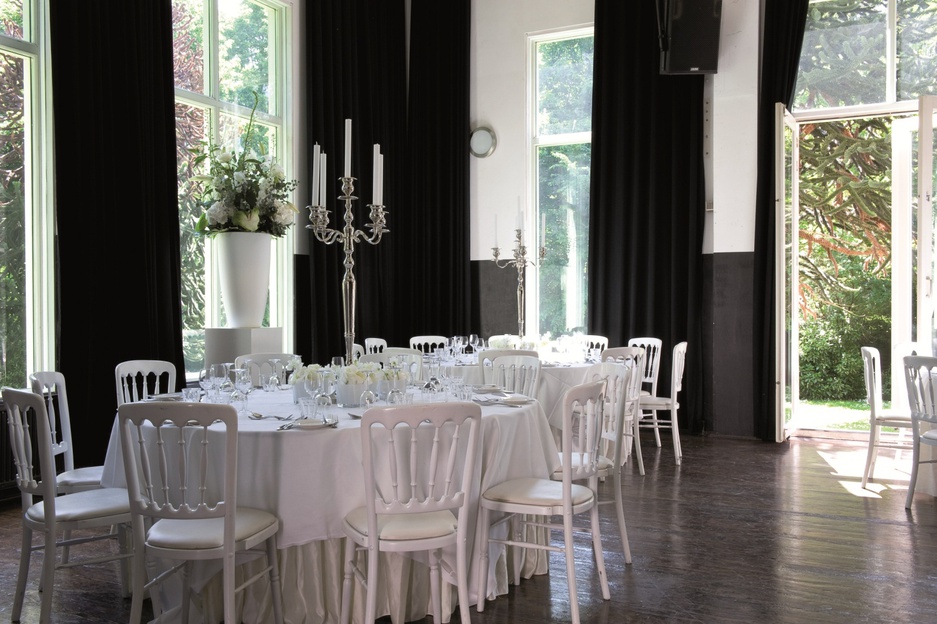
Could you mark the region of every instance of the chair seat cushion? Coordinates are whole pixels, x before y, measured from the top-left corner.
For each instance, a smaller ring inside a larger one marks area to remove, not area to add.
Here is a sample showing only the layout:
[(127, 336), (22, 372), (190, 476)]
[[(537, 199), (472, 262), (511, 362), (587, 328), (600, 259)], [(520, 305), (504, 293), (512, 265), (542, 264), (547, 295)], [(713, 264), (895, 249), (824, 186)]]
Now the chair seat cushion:
[[(182, 550), (197, 550), (223, 547), (224, 529), (224, 518), (191, 519), (180, 520), (176, 519), (161, 519), (154, 523), (147, 533), (147, 545), (158, 548)], [(242, 541), (278, 523), (277, 517), (265, 511), (246, 507), (238, 507), (235, 516), (235, 542)]]
[(937, 445), (937, 429), (930, 429), (932, 430), (925, 431), (920, 434), (921, 439), (929, 444), (933, 445)]
[(670, 397), (641, 397), (640, 399), (640, 404), (641, 408), (648, 409), (656, 408), (663, 409), (670, 409), (671, 401)]
[[(484, 499), (497, 502), (526, 504), (542, 506), (547, 505), (561, 505), (563, 501), (563, 482), (545, 479), (531, 478), (521, 478), (506, 481), (492, 487), (485, 491), (483, 495)], [(583, 504), (594, 497), (591, 488), (573, 483), (571, 493), (573, 505)]]
[(103, 475), (103, 466), (93, 466), (91, 467), (85, 467), (59, 473), (56, 477), (57, 486), (61, 489), (80, 488), (88, 488), (96, 486), (100, 487), (100, 483)]
[[(434, 512), (405, 514), (385, 514), (377, 516), (379, 539), (398, 541), (436, 538), (452, 534), (457, 531), (457, 518), (450, 510)], [(368, 536), (368, 516), (366, 507), (359, 507), (348, 513), (345, 517), (346, 528), (365, 536)]]
[[(55, 498), (55, 506), (56, 520), (64, 522), (75, 522), (97, 518), (130, 513), (128, 490), (121, 488), (104, 488), (63, 495)], [(26, 513), (27, 518), (36, 522), (45, 522), (43, 503), (39, 502), (30, 506)]]
[[(600, 472), (606, 471), (613, 465), (612, 461), (603, 455), (599, 455), (597, 459), (597, 470)], [(574, 468), (579, 468), (582, 464), (584, 459), (588, 461), (588, 456), (584, 457), (578, 454), (572, 454), (571, 463)], [(558, 453), (560, 465), (553, 473), (551, 479), (561, 479), (563, 472), (563, 465), (562, 467), (563, 456), (562, 452)]]

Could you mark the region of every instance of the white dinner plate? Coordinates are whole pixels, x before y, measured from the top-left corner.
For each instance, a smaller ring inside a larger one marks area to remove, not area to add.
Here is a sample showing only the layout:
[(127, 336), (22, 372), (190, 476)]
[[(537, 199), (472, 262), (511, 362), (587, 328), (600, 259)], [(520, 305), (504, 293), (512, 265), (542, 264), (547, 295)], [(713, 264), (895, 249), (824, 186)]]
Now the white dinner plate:
[(312, 430), (336, 426), (337, 420), (333, 418), (330, 418), (324, 421), (318, 418), (311, 418), (309, 419), (295, 421), (295, 427), (299, 429), (308, 430)]
[(533, 401), (530, 398), (522, 396), (518, 396), (514, 397), (509, 397), (505, 398), (499, 401), (507, 405), (514, 405), (516, 406), (525, 405)]
[(182, 401), (182, 393), (162, 393), (164, 394), (150, 395), (147, 398), (148, 401)]

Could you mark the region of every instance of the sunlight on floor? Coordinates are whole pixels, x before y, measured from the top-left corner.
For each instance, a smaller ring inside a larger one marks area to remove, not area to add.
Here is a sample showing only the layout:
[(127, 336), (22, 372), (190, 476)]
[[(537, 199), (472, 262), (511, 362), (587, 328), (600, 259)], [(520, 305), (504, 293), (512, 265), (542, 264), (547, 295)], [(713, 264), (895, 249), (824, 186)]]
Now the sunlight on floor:
[(882, 449), (877, 456), (874, 472), (874, 479), (869, 481), (866, 488), (861, 487), (862, 474), (867, 454), (867, 447), (857, 447), (853, 449), (825, 450), (818, 451), (819, 456), (833, 469), (832, 475), (843, 478), (839, 482), (846, 491), (854, 496), (866, 498), (881, 498), (881, 493), (887, 490), (907, 490), (911, 466), (911, 452)]

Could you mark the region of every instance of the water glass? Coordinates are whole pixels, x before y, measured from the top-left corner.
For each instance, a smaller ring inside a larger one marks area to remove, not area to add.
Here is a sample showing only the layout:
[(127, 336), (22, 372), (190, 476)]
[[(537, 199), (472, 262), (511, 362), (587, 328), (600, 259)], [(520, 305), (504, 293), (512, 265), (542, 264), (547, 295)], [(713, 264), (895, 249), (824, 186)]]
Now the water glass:
[(199, 402), (201, 392), (201, 388), (189, 388), (187, 387), (182, 389), (182, 395), (183, 401), (188, 402)]
[(300, 403), (301, 415), (303, 419), (310, 419), (316, 416), (317, 408), (317, 404), (314, 398), (308, 396), (300, 398)]
[(262, 387), (265, 392), (273, 392), (279, 389), (279, 376), (275, 374), (268, 377), (262, 378)]
[(391, 405), (397, 405), (404, 404), (408, 393), (395, 386), (390, 389), (387, 395), (387, 403)]

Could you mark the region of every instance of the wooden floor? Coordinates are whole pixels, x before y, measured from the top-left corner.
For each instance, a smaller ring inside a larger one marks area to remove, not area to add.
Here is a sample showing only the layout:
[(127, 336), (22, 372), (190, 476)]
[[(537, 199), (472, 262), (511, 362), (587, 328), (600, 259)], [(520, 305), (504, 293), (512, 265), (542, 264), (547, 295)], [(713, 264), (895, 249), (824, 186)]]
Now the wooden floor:
[[(937, 500), (919, 494), (910, 512), (904, 509), (909, 457), (894, 463), (894, 452), (883, 452), (876, 473), (880, 478), (865, 491), (858, 487), (866, 447), (853, 442), (795, 438), (784, 445), (713, 437), (684, 438), (684, 466), (676, 468), (670, 447), (658, 450), (645, 438), (647, 477), (628, 470), (625, 481), (626, 510), (634, 562), (624, 566), (614, 519), (602, 525), (612, 600), (602, 601), (587, 541), (578, 546), (577, 571), (582, 623), (657, 622), (778, 623), (937, 622)], [(54, 622), (127, 622), (130, 604), (119, 597), (114, 563), (89, 572), (81, 568), (61, 572), (56, 579)], [(495, 624), (569, 621), (569, 605), (562, 557), (554, 556), (550, 574), (524, 581), (508, 595), (488, 603), (482, 615), (472, 611), (472, 621)], [(18, 509), (0, 511), (0, 584), (7, 589), (0, 596), (0, 621), (9, 620), (20, 536)], [(37, 566), (33, 564), (23, 622), (38, 621)]]

